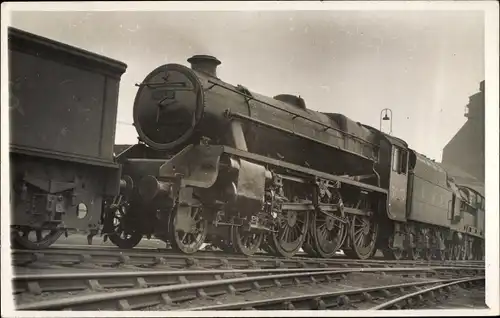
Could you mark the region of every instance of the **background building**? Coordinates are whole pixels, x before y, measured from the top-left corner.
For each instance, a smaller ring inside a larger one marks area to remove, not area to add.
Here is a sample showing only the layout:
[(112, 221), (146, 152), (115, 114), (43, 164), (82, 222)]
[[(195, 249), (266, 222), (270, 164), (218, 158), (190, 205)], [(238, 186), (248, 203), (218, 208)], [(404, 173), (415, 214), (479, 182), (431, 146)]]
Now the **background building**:
[(466, 107), (465, 116), (468, 118), (466, 122), (444, 148), (443, 151), (442, 163), (453, 169), (463, 170), (467, 174), (477, 179), (477, 181), (484, 183), (485, 165), (485, 81), (482, 81), (479, 86), (480, 91), (469, 97), (469, 102)]

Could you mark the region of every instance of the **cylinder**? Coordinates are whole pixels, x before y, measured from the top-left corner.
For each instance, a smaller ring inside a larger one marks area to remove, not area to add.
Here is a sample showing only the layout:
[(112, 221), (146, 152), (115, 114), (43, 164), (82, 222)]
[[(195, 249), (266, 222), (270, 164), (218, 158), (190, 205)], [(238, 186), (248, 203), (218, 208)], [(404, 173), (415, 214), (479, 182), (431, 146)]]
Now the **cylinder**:
[(171, 193), (172, 189), (172, 183), (157, 180), (154, 176), (149, 175), (142, 178), (139, 185), (139, 193), (145, 201), (150, 201), (159, 196), (167, 196)]

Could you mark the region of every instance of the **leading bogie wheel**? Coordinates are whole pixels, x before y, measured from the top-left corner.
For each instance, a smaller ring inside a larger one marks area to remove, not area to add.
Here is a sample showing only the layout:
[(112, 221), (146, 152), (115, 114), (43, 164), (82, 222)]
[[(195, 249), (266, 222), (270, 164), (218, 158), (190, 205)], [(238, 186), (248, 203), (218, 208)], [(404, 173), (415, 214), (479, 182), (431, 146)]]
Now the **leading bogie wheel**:
[(252, 231), (244, 226), (231, 226), (231, 236), (232, 244), (236, 253), (240, 253), (249, 256), (253, 255), (258, 252), (264, 239), (265, 232), (256, 232)]
[(122, 249), (131, 249), (138, 245), (142, 239), (143, 235), (133, 226), (134, 222), (130, 209), (130, 206), (127, 204), (122, 204), (114, 208), (110, 215), (112, 219), (112, 232), (108, 236), (111, 242), (116, 246)]
[(187, 219), (189, 223), (189, 231), (184, 231), (176, 227), (177, 214), (178, 210), (176, 206), (171, 213), (170, 226), (169, 231), (172, 237), (171, 241), (172, 243), (172, 248), (186, 254), (192, 254), (198, 251), (204, 243), (208, 232), (208, 221), (203, 216), (203, 207), (199, 203), (190, 207), (189, 214)]

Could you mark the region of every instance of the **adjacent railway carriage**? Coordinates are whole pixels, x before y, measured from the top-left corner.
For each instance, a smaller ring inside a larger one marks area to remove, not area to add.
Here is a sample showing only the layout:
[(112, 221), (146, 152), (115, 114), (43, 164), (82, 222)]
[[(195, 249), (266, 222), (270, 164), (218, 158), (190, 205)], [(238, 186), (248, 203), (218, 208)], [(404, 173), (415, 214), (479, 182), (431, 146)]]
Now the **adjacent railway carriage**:
[(8, 35), (10, 102), (10, 141), (12, 226), (11, 230), (14, 243), (26, 248), (41, 248), (49, 246), (67, 229), (82, 229), (95, 234), (99, 229), (105, 198), (115, 196), (119, 190), (120, 166), (115, 163), (113, 153), (120, 76), (126, 71), (126, 64), (13, 28), (9, 28)]

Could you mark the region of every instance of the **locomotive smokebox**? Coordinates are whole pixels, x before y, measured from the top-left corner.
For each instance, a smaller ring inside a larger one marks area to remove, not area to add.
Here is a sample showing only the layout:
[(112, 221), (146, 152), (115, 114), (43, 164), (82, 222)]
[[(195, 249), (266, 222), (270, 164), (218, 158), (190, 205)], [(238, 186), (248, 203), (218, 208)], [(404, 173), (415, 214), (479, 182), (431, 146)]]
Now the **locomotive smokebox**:
[(154, 176), (149, 175), (142, 178), (139, 184), (139, 193), (145, 201), (151, 201), (156, 197), (160, 195), (167, 196), (171, 193), (172, 189), (172, 184), (167, 182), (163, 182), (156, 179)]
[[(134, 103), (134, 125), (138, 133), (140, 140), (156, 150), (169, 150), (193, 141), (194, 131), (202, 117), (205, 102), (203, 88), (195, 71), (189, 67), (177, 64), (167, 64), (159, 67), (149, 73), (139, 86)], [(198, 70), (215, 71), (216, 62), (199, 62), (200, 58), (194, 58), (193, 67)]]
[(217, 66), (221, 64), (221, 61), (214, 57), (209, 55), (195, 55), (193, 56), (187, 60), (191, 64), (191, 68), (196, 71), (201, 72), (202, 72), (213, 77), (217, 77), (217, 72), (216, 74)]

